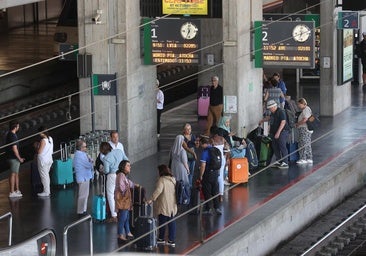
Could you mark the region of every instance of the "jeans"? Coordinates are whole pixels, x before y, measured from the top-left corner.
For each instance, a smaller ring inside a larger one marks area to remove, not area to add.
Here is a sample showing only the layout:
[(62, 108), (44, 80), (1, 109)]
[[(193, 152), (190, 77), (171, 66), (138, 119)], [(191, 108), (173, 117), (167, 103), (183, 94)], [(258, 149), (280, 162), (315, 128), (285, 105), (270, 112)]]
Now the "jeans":
[(189, 176), (188, 174), (188, 179), (190, 187), (192, 187), (193, 177), (194, 173), (195, 163), (197, 161), (193, 160), (192, 161), (188, 161), (188, 165), (190, 172)]
[(130, 233), (129, 220), (129, 210), (119, 210), (118, 223), (118, 235), (126, 235)]
[(285, 130), (282, 130), (278, 139), (276, 139), (275, 140), (274, 135), (271, 134), (272, 143), (272, 147), (274, 151), (275, 156), (277, 161), (281, 161), (279, 160), (282, 159), (281, 162), (286, 162), (284, 163), (288, 164), (288, 152), (286, 144), (288, 139), (289, 131)]
[[(169, 217), (161, 214), (158, 215), (159, 226), (161, 226), (162, 225), (164, 225), (161, 228), (159, 228), (159, 234), (158, 238), (162, 240), (164, 240), (166, 224), (165, 226), (164, 224), (174, 218), (174, 216)], [(168, 224), (168, 240), (171, 241), (175, 242), (176, 232), (176, 221), (174, 220)]]

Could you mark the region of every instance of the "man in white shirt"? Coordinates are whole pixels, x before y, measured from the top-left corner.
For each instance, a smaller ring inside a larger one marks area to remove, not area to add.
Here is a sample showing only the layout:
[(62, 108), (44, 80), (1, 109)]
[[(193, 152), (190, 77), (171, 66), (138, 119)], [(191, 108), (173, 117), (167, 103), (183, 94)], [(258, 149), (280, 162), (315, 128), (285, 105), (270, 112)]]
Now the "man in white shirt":
[(120, 142), (119, 141), (119, 135), (117, 131), (114, 130), (110, 132), (110, 139), (109, 144), (111, 145), (112, 149), (119, 149), (123, 152), (124, 158), (124, 159), (128, 160), (128, 159), (124, 150), (124, 147), (122, 143)]
[(164, 93), (159, 88), (159, 80), (156, 80), (157, 99), (157, 133), (158, 139), (160, 136), (160, 127), (161, 123), (160, 118), (161, 120), (161, 114), (163, 110), (164, 100)]

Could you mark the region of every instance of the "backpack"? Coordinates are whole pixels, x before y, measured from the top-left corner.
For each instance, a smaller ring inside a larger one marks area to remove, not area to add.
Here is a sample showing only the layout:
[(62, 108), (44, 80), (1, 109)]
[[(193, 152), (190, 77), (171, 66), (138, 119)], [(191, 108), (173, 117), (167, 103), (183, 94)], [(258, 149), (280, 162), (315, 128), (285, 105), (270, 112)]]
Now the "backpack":
[(176, 197), (176, 201), (178, 205), (188, 205), (190, 202), (190, 197), (189, 186), (186, 186), (183, 181), (184, 180), (177, 180), (176, 183), (175, 187)]
[(246, 156), (248, 160), (249, 165), (249, 169), (250, 171), (255, 170), (258, 166), (258, 158), (255, 146), (253, 142), (249, 139), (248, 138), (245, 140), (247, 145), (246, 152)]
[(296, 113), (294, 113), (289, 109), (285, 109), (286, 116), (288, 124), (290, 128), (295, 128), (295, 125), (297, 121)]
[(221, 153), (219, 149), (215, 147), (211, 147), (207, 150), (209, 151), (209, 155), (210, 159), (208, 165), (209, 169), (212, 170), (219, 170), (221, 167), (222, 161), (222, 157)]

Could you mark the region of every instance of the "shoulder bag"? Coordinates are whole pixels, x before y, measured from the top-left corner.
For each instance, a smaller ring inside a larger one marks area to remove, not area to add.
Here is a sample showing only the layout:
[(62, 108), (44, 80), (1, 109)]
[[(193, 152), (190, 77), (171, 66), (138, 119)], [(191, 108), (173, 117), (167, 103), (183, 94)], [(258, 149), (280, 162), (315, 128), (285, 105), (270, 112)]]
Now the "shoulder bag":
[(308, 130), (312, 131), (318, 129), (320, 125), (320, 121), (318, 117), (313, 115), (311, 115), (306, 122), (308, 129)]

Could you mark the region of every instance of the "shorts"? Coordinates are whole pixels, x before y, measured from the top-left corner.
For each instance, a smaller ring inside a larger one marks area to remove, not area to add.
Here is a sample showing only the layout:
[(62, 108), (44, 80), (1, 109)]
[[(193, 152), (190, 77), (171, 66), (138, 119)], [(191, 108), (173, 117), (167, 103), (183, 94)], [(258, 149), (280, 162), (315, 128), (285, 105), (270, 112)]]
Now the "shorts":
[(12, 173), (19, 173), (20, 163), (18, 159), (7, 159), (7, 164), (8, 162), (9, 169), (11, 172)]

